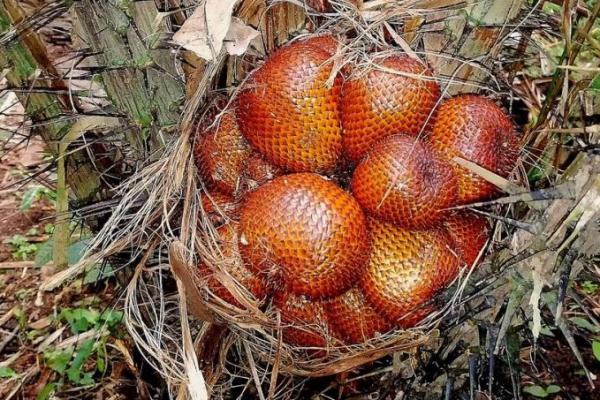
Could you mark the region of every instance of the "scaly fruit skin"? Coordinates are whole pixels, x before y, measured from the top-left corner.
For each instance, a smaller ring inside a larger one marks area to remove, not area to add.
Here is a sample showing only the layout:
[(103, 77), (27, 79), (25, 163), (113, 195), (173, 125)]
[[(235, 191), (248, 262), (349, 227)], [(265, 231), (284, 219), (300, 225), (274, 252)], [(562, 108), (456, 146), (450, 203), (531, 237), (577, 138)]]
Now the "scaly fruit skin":
[(210, 222), (214, 225), (221, 225), (229, 219), (235, 220), (239, 218), (238, 209), (238, 205), (239, 205), (231, 195), (223, 193), (217, 190), (212, 190), (201, 194), (201, 204), (202, 210)]
[(461, 260), (461, 264), (471, 268), (476, 260), (481, 250), (485, 245), (490, 235), (489, 225), (487, 219), (480, 215), (470, 212), (454, 212), (448, 216), (448, 218), (444, 220), (443, 224), (454, 243), (454, 247)]
[(229, 195), (236, 196), (239, 192), (242, 172), (246, 158), (250, 155), (252, 150), (239, 129), (235, 116), (232, 112), (226, 112), (214, 128), (201, 133), (196, 141), (195, 152), (196, 163), (202, 177), (207, 184)]
[[(473, 95), (459, 95), (448, 100), (439, 107), (438, 115), (428, 139), (432, 146), (451, 160), (457, 156), (473, 162), (499, 175), (506, 177), (511, 173), (515, 166), (519, 155), (519, 140), (511, 120), (494, 102), (484, 97)], [(459, 203), (467, 204), (488, 199), (497, 193), (495, 186), (480, 177), (451, 161), (455, 168), (459, 182)]]
[(355, 170), (351, 183), (353, 195), (368, 213), (381, 219), (411, 228), (432, 226), (442, 218), (445, 209), (453, 205), (456, 199), (457, 187), (454, 171), (448, 163), (415, 138), (404, 135), (393, 135), (382, 140), (370, 150)]
[(302, 347), (315, 348), (322, 348), (326, 347), (329, 334), (329, 330), (322, 301), (312, 301), (302, 296), (298, 296), (282, 291), (276, 291), (273, 297), (273, 303), (281, 311), (282, 335), (283, 341), (289, 344)]
[(378, 334), (383, 334), (388, 332), (395, 326), (385, 319), (378, 313), (365, 301), (364, 296), (361, 290), (357, 288), (352, 288), (341, 295), (326, 301), (324, 304), (328, 322), (334, 335), (342, 340), (345, 344), (355, 344), (362, 343), (373, 338)]
[[(341, 104), (344, 153), (351, 162), (358, 162), (367, 151), (381, 139), (389, 135), (402, 134), (417, 136), (428, 121), (434, 118), (432, 111), (440, 97), (439, 85), (434, 81), (430, 70), (421, 62), (403, 54), (387, 57), (382, 62), (375, 61), (381, 68), (373, 69), (364, 76), (346, 81), (343, 86)], [(398, 74), (380, 69), (396, 70)]]
[(275, 178), (247, 196), (241, 208), (240, 229), (240, 249), (243, 258), (256, 273), (267, 276), (268, 281), (275, 280), (281, 283), (286, 289), (297, 295), (304, 295), (312, 299), (317, 299), (339, 295), (353, 285), (364, 271), (370, 248), (366, 219), (362, 210), (354, 198), (333, 183), (316, 174), (300, 173)]
[[(259, 301), (264, 300), (268, 292), (266, 284), (256, 275), (251, 272), (245, 265), (239, 253), (238, 244), (238, 225), (234, 223), (230, 223), (221, 227), (217, 230), (218, 236), (218, 242), (223, 258), (222, 262), (225, 264), (225, 268), (231, 277), (250, 292)], [(223, 284), (215, 277), (214, 272), (210, 267), (201, 262), (198, 267), (199, 275), (205, 279), (207, 285), (215, 296), (229, 303), (238, 307), (243, 307)]]
[(332, 88), (325, 87), (332, 69), (331, 52), (337, 44), (332, 36), (317, 36), (295, 42), (281, 48), (268, 58), (262, 66), (254, 71), (242, 87), (237, 99), (237, 115), (243, 134), (253, 147), (263, 154), (267, 160), (275, 165), (294, 172), (313, 172), (324, 173), (333, 171), (338, 165), (342, 151), (342, 138), (339, 108), (338, 104), (341, 92), (342, 76), (335, 77)]
[(246, 193), (256, 189), (265, 183), (279, 176), (283, 175), (283, 170), (267, 162), (261, 154), (257, 152), (253, 152), (245, 161), (243, 181), (243, 189)]
[(437, 228), (426, 230), (407, 230), (376, 219), (369, 219), (369, 225), (371, 233), (372, 247), (370, 261), (360, 285), (367, 301), (380, 313), (390, 320), (399, 323), (404, 327), (416, 324), (420, 318), (424, 317), (422, 311), (417, 311), (418, 317), (408, 314), (415, 311), (432, 299), (437, 292), (446, 287), (459, 273), (459, 260), (451, 248), (451, 240), (443, 229)]

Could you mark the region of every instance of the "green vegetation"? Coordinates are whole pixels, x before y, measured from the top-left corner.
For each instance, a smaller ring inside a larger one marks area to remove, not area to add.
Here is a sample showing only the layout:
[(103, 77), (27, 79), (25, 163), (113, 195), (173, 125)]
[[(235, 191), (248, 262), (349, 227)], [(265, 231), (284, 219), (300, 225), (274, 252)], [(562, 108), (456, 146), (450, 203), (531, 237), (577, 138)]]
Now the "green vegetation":
[(27, 237), (22, 235), (16, 234), (6, 240), (3, 242), (11, 246), (12, 251), (11, 255), (15, 260), (26, 261), (32, 259), (39, 250), (39, 245), (32, 243), (30, 243)]
[(35, 203), (43, 199), (48, 201), (53, 204), (56, 200), (56, 192), (46, 187), (42, 186), (35, 186), (28, 189), (23, 195), (20, 207), (21, 211), (25, 211), (30, 209), (33, 205)]
[(111, 337), (120, 336), (119, 329), (123, 316), (121, 312), (113, 310), (100, 312), (90, 308), (64, 308), (58, 316), (57, 323), (66, 323), (73, 334), (84, 334), (92, 336), (76, 346), (58, 347), (49, 348), (44, 351), (44, 364), (57, 374), (57, 379), (47, 384), (38, 396), (38, 400), (45, 400), (51, 398), (52, 393), (58, 390), (68, 382), (71, 386), (82, 387), (93, 385), (98, 377), (102, 377), (106, 371), (108, 362), (107, 353), (107, 342)]
[(538, 398), (546, 398), (561, 391), (561, 387), (554, 385), (550, 385), (546, 387), (535, 385), (530, 385), (532, 386), (527, 386), (523, 388), (524, 392), (529, 394)]

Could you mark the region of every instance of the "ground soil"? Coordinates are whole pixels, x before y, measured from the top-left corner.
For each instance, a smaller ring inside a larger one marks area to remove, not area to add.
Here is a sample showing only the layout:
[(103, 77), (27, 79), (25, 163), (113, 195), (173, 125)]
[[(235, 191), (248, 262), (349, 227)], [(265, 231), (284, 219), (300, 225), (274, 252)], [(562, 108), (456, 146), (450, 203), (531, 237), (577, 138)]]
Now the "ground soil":
[[(121, 307), (115, 302), (120, 296), (114, 283), (84, 286), (80, 279), (53, 292), (38, 292), (42, 281), (56, 272), (52, 265), (38, 266), (33, 262), (33, 255), (25, 260), (14, 257), (14, 248), (5, 241), (16, 235), (24, 235), (29, 243), (41, 244), (51, 238), (45, 231), (46, 225), (53, 222), (54, 208), (52, 202), (45, 199), (34, 201), (28, 210), (21, 210), (22, 198), (29, 189), (42, 183), (27, 178), (46, 165), (44, 161), (45, 150), (42, 142), (34, 140), (26, 144), (2, 143), (5, 151), (0, 154), (0, 367), (8, 367), (18, 375), (18, 379), (0, 378), (0, 399), (35, 399), (49, 383), (62, 382), (54, 398), (111, 399), (139, 398), (137, 393), (141, 392), (137, 369), (133, 364), (129, 352), (134, 346), (124, 332), (124, 328), (119, 328), (120, 334), (109, 337), (107, 371), (104, 375), (95, 373), (93, 387), (79, 388), (72, 385), (45, 364), (43, 350), (67, 344), (80, 345), (79, 337), (71, 331), (65, 322), (57, 319), (57, 313), (66, 308), (88, 307), (98, 310)], [(83, 368), (93, 368), (88, 362)], [(52, 175), (47, 175), (48, 182), (52, 180)], [(65, 393), (76, 397), (64, 397)], [(5, 118), (3, 127), (7, 126)]]
[(39, 233), (27, 238), (34, 243), (47, 240), (48, 236), (43, 234), (45, 225), (52, 222), (53, 205), (44, 199), (34, 202), (28, 210), (22, 212), (20, 208), (23, 195), (30, 188), (40, 184), (33, 181), (23, 182), (42, 163), (44, 155), (44, 147), (40, 142), (35, 141), (25, 145), (21, 145), (17, 150), (8, 152), (1, 158), (0, 171), (0, 262), (10, 261), (13, 250), (6, 240), (15, 235), (25, 235), (33, 229)]

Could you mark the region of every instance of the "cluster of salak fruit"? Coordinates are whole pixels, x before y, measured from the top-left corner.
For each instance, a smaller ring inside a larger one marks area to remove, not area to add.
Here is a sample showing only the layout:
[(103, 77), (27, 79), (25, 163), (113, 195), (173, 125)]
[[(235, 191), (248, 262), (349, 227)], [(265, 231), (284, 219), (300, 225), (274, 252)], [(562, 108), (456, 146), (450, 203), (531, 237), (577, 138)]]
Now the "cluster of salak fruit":
[[(347, 344), (360, 343), (396, 328), (412, 327), (433, 311), (432, 298), (454, 280), (462, 269), (472, 267), (489, 236), (487, 220), (472, 213), (451, 211), (453, 206), (489, 199), (496, 195), (496, 188), (452, 160), (458, 155), (502, 176), (510, 175), (518, 158), (519, 142), (512, 122), (494, 102), (481, 96), (461, 95), (442, 101), (439, 87), (426, 64), (405, 54), (370, 54), (375, 67), (362, 71), (347, 66), (335, 74), (332, 58), (339, 44), (331, 35), (306, 37), (279, 49), (246, 79), (231, 106), (215, 126), (200, 128), (194, 152), (200, 172), (209, 191), (203, 203), (204, 211), (217, 225), (222, 254), (230, 260), (226, 271), (265, 306), (279, 308), (285, 342), (304, 347), (323, 347), (332, 339)], [(213, 294), (233, 305), (241, 305), (205, 263), (198, 270)], [(215, 204), (223, 213), (215, 213)]]

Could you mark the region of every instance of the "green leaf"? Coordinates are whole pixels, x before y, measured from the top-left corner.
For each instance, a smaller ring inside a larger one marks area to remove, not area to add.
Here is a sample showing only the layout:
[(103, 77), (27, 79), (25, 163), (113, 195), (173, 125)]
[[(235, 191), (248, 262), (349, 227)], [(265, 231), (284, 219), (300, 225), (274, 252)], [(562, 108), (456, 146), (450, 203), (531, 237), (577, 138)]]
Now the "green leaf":
[(20, 209), (21, 211), (25, 211), (31, 208), (34, 202), (38, 201), (42, 198), (46, 198), (51, 201), (55, 201), (56, 197), (54, 192), (47, 188), (42, 186), (36, 186), (27, 190), (24, 194), (21, 202)]
[(79, 308), (74, 309), (66, 308), (61, 311), (60, 316), (67, 321), (71, 330), (74, 334), (80, 333), (88, 330), (93, 327), (97, 326), (97, 325), (100, 320), (100, 314), (96, 311), (91, 309)]
[(94, 349), (95, 339), (88, 339), (82, 344), (67, 371), (67, 377), (74, 383), (80, 385), (89, 385), (94, 383), (92, 376), (94, 374), (87, 372), (83, 372), (82, 369), (85, 363), (90, 357), (92, 354)]
[(19, 234), (16, 234), (4, 240), (4, 243), (6, 243), (14, 247), (15, 248), (19, 246), (25, 245), (29, 243), (27, 237), (24, 236)]
[[(67, 250), (68, 260), (69, 265), (75, 264), (81, 260), (89, 243), (90, 238), (87, 238), (76, 241), (69, 246)], [(39, 250), (35, 260), (36, 266), (42, 266), (53, 260), (53, 237), (51, 239), (44, 243)]]
[(33, 329), (29, 331), (26, 336), (27, 338), (27, 340), (32, 341), (36, 338), (39, 337), (42, 333), (42, 331), (35, 329)]
[(47, 264), (52, 261), (53, 252), (53, 248), (52, 241), (50, 240), (45, 242), (40, 246), (35, 258), (35, 265), (39, 267), (43, 266)]
[(587, 280), (580, 283), (581, 287), (581, 290), (586, 294), (591, 296), (595, 295), (598, 290), (600, 289), (600, 285), (594, 282)]
[(111, 329), (115, 328), (118, 325), (122, 322), (123, 318), (123, 312), (115, 310), (105, 310), (101, 315), (101, 320)]
[(540, 167), (536, 165), (528, 172), (528, 181), (530, 184), (534, 184), (542, 178), (544, 174), (544, 170)]
[(595, 76), (595, 77), (592, 81), (590, 85), (590, 88), (596, 90), (600, 90), (600, 74), (599, 74)]
[(570, 321), (579, 327), (587, 330), (593, 333), (597, 333), (600, 332), (600, 327), (597, 326), (593, 324), (588, 320), (584, 318), (580, 317), (573, 317), (568, 319)]
[(47, 234), (52, 234), (54, 231), (54, 224), (50, 223), (44, 225), (44, 232)]
[(20, 327), (23, 328), (26, 326), (27, 322), (27, 316), (23, 310), (22, 308), (18, 307), (13, 310), (13, 314), (14, 316), (17, 320)]
[(96, 367), (99, 372), (103, 374), (106, 370), (106, 366), (107, 356), (104, 354), (100, 354), (100, 352), (98, 352), (96, 362)]
[(78, 380), (77, 384), (81, 386), (89, 386), (94, 384), (95, 382), (93, 378), (93, 372), (84, 372), (86, 373), (82, 373), (78, 379)]
[(12, 257), (16, 259), (20, 259), (24, 261), (37, 252), (38, 248), (36, 244), (29, 243), (29, 240), (25, 236), (16, 234), (6, 240), (3, 242), (10, 245), (12, 249)]
[(45, 385), (41, 391), (40, 391), (36, 397), (36, 400), (49, 400), (51, 396), (55, 393), (56, 389), (59, 387), (59, 383), (53, 382)]
[(108, 362), (108, 356), (106, 350), (106, 343), (107, 339), (106, 336), (102, 336), (99, 340), (96, 349), (96, 367), (97, 371), (104, 375), (106, 371), (106, 366)]
[(24, 193), (20, 207), (20, 210), (23, 211), (28, 210), (32, 205), (35, 199), (36, 194), (35, 190), (30, 189)]
[(560, 392), (562, 390), (559, 386), (555, 385), (550, 385), (546, 388), (546, 392), (549, 394), (552, 394)]
[(90, 240), (89, 238), (85, 238), (77, 241), (71, 244), (68, 249), (68, 257), (69, 265), (75, 264), (81, 260), (89, 244)]
[(0, 367), (0, 378), (13, 378), (18, 376), (18, 374), (13, 370), (9, 367), (2, 366), (4, 367)]
[(532, 385), (523, 388), (523, 391), (533, 396), (540, 398), (545, 398), (552, 394), (560, 392), (562, 390), (559, 386), (555, 385), (550, 385), (546, 388), (536, 385)]
[(84, 280), (84, 284), (89, 284), (99, 282), (108, 278), (114, 276), (114, 270), (110, 265), (106, 264), (97, 263), (92, 265), (86, 274)]
[(595, 339), (592, 343), (592, 350), (594, 355), (599, 362), (600, 360), (600, 341), (595, 341)]
[(542, 398), (546, 398), (549, 395), (547, 391), (543, 387), (536, 385), (530, 385), (532, 386), (527, 386), (523, 388), (524, 392), (536, 397)]
[(70, 348), (59, 350), (48, 350), (44, 352), (44, 356), (46, 360), (46, 364), (47, 366), (61, 375), (63, 375), (67, 368), (69, 362), (73, 354), (73, 347), (68, 347)]
[(14, 256), (24, 261), (27, 260), (36, 253), (38, 249), (38, 245), (34, 244), (28, 244), (28, 245), (20, 247), (19, 248), (17, 252), (13, 253)]
[(562, 8), (560, 5), (552, 3), (546, 2), (544, 2), (542, 9), (542, 11), (548, 14), (553, 15), (562, 13)]

